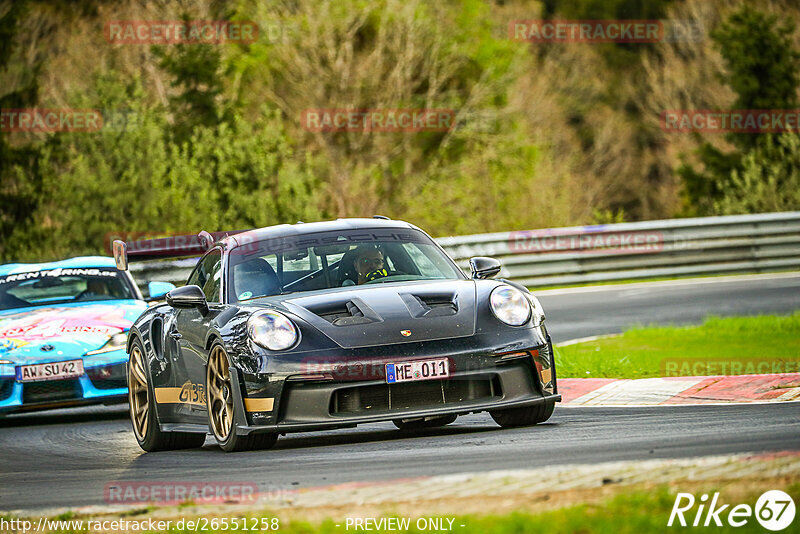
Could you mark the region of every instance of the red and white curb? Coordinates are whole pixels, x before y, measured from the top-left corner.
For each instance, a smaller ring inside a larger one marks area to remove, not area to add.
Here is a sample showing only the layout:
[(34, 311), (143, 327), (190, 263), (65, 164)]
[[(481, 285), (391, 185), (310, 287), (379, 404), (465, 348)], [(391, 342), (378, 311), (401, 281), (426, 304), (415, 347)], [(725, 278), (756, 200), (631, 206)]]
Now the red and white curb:
[(562, 404), (569, 406), (617, 406), (732, 403), (800, 401), (800, 373), (780, 374), (692, 377), (676, 377), (637, 379), (623, 379), (567, 378), (558, 380), (558, 388), (562, 398)]

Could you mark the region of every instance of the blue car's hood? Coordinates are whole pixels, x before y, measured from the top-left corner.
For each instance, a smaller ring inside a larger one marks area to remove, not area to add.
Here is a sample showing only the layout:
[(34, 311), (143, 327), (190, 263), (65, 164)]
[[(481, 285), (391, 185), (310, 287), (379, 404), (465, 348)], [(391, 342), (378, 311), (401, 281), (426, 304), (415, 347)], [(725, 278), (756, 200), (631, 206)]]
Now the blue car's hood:
[(133, 322), (147, 307), (146, 303), (134, 300), (115, 300), (92, 303), (69, 304), (54, 306), (42, 306), (10, 310), (0, 312), (0, 359), (20, 364), (37, 363), (62, 360), (72, 357), (82, 357), (86, 352), (100, 348), (114, 335), (128, 330)]

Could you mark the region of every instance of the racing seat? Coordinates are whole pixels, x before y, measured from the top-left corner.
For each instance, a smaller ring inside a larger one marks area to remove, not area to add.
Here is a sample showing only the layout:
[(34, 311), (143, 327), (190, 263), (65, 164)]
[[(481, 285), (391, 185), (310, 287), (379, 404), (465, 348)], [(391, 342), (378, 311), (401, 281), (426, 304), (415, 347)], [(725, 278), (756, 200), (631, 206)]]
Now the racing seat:
[(277, 275), (271, 265), (265, 260), (261, 258), (256, 258), (233, 267), (234, 290), (236, 299), (247, 299), (281, 294), (282, 290), (282, 285)]
[(355, 267), (355, 263), (357, 247), (346, 252), (340, 259), (337, 275), (338, 275), (338, 286), (348, 286), (357, 284), (358, 278), (358, 274)]

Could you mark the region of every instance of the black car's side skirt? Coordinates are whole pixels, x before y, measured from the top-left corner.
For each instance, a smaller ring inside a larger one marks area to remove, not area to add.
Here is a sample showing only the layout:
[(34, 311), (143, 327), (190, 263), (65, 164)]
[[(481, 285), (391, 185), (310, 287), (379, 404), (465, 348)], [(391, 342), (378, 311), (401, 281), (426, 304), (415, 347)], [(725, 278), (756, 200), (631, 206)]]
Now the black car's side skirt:
[(208, 425), (184, 423), (161, 423), (159, 425), (161, 432), (175, 432), (198, 433), (208, 434), (209, 430)]

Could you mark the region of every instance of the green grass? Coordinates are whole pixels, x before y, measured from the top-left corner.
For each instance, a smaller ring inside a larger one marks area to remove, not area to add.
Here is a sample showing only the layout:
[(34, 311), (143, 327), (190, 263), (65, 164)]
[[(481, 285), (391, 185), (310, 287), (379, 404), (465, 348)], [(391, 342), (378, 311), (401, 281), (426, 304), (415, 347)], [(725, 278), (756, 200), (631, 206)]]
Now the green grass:
[[(621, 494), (596, 504), (583, 504), (539, 513), (517, 512), (500, 516), (492, 515), (479, 517), (465, 516), (454, 518), (452, 530), (453, 534), (569, 534), (573, 533), (590, 534), (642, 534), (667, 532), (673, 529), (677, 531), (696, 530), (691, 527), (681, 527), (676, 521), (671, 529), (666, 526), (677, 495), (675, 491), (663, 486), (650, 491), (635, 491)], [(319, 524), (294, 521), (290, 523), (281, 522), (279, 531), (288, 534), (335, 534), (355, 531), (352, 527), (346, 531), (344, 519), (334, 521), (329, 519)], [(727, 524), (727, 513), (731, 507), (720, 515), (723, 527), (710, 526), (714, 533), (735, 533), (766, 532), (753, 516), (743, 527), (735, 528)], [(794, 484), (785, 489), (797, 503), (800, 494), (800, 486)], [(745, 501), (730, 504), (746, 504), (753, 508), (758, 497), (755, 493)], [(693, 520), (698, 504), (683, 516), (689, 525)], [(419, 530), (415, 527), (416, 520), (412, 518), (409, 530), (403, 532), (418, 533), (431, 531)], [(726, 503), (724, 490), (720, 490), (719, 506)], [(443, 516), (431, 515), (437, 518)]]
[[(675, 522), (670, 529), (667, 524), (675, 499), (675, 493), (664, 486), (651, 492), (639, 491), (621, 494), (600, 504), (587, 504), (536, 514), (513, 514), (502, 517), (488, 517), (463, 521), (466, 527), (454, 531), (469, 534), (531, 534), (538, 533), (547, 534), (576, 533), (587, 534), (598, 533), (635, 534), (668, 532), (673, 529), (680, 531), (688, 530)], [(737, 529), (725, 523), (727, 516), (725, 511), (720, 517), (724, 527), (710, 527), (715, 533), (742, 532), (766, 532), (753, 517), (749, 518), (748, 523)], [(796, 502), (799, 487), (793, 484), (787, 491)], [(696, 504), (692, 510), (684, 515), (690, 525), (698, 508)], [(753, 507), (757, 499), (756, 495), (744, 503)], [(724, 500), (724, 490), (720, 496)]]
[[(676, 521), (671, 529), (666, 526), (678, 491), (688, 491), (684, 489), (661, 486), (648, 490), (625, 491), (595, 503), (586, 503), (540, 512), (515, 512), (506, 515), (464, 516), (454, 516), (419, 513), (423, 517), (453, 519), (452, 532), (456, 534), (568, 534), (572, 533), (591, 534), (642, 534), (666, 532), (673, 529), (677, 531), (696, 530), (691, 527), (681, 527)], [(726, 494), (731, 485), (725, 487), (707, 492), (720, 491), (718, 506), (729, 504), (728, 510), (719, 515), (723, 527), (711, 526), (714, 533), (735, 533), (766, 532), (753, 516), (747, 518), (747, 524), (736, 529), (727, 524), (727, 514), (734, 505), (745, 504), (753, 508), (761, 492), (752, 489), (735, 493), (746, 496), (730, 501)], [(347, 530), (344, 516), (316, 523), (294, 520), (280, 520), (278, 532), (289, 534), (335, 534), (355, 531), (352, 526)], [(796, 502), (800, 502), (800, 484), (795, 482), (771, 489), (781, 489), (789, 494)], [(683, 514), (688, 524), (692, 522), (698, 509), (699, 499), (693, 508)], [(408, 533), (432, 532), (416, 528), (416, 518), (411, 518)], [(170, 532), (194, 532), (194, 530), (178, 530), (173, 526)], [(230, 532), (212, 529), (205, 532)], [(699, 497), (699, 492), (694, 492), (695, 498)]]
[(557, 371), (560, 378), (572, 377), (619, 378), (644, 378), (666, 376), (753, 374), (800, 371), (800, 311), (788, 316), (766, 316), (723, 318), (710, 317), (700, 326), (678, 327), (633, 327), (620, 336), (556, 348)]

